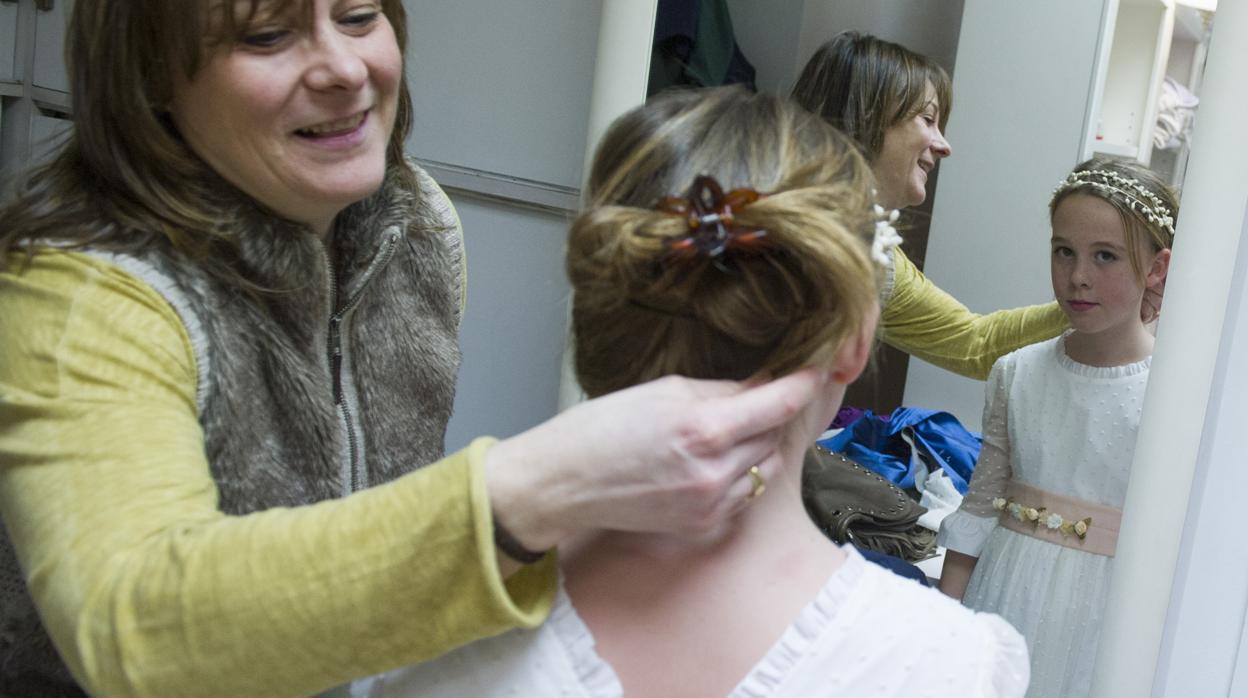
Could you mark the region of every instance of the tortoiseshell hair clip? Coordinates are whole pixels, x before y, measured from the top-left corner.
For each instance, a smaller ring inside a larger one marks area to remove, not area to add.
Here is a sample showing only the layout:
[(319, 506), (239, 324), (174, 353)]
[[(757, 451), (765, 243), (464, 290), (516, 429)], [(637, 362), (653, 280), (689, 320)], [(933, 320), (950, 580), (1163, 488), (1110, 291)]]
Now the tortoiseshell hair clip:
[(667, 238), (665, 242), (667, 250), (662, 262), (670, 266), (683, 266), (702, 258), (709, 259), (722, 270), (726, 270), (721, 263), (722, 258), (738, 256), (757, 256), (772, 247), (765, 230), (743, 226), (735, 222), (734, 213), (765, 196), (750, 188), (738, 188), (725, 193), (719, 183), (711, 176), (701, 175), (695, 179), (685, 197), (671, 196), (663, 197), (656, 206), (656, 210), (685, 218), (690, 232), (688, 236)]

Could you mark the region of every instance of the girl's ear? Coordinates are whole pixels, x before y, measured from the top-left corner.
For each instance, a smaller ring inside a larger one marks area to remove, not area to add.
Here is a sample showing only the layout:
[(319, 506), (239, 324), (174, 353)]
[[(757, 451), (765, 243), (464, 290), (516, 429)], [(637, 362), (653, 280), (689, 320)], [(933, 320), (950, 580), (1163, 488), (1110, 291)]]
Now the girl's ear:
[(831, 371), (830, 376), (834, 382), (846, 385), (850, 384), (860, 376), (869, 360), (874, 342), (874, 338), (878, 315), (878, 308), (876, 314), (867, 322), (863, 326), (857, 337), (852, 338), (841, 347)]
[(1171, 255), (1171, 250), (1167, 248), (1161, 250), (1156, 253), (1145, 277), (1145, 287), (1148, 288), (1155, 286), (1165, 281), (1168, 273), (1168, 268)]

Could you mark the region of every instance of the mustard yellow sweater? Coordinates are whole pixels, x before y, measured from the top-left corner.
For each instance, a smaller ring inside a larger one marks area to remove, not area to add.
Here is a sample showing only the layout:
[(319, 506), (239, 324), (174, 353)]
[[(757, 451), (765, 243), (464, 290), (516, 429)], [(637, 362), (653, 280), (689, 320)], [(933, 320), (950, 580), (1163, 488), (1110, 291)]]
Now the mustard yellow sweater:
[(158, 293), (115, 267), (78, 253), (39, 254), (28, 273), (0, 275), (0, 508), (43, 619), (70, 667), (88, 690), (104, 695), (305, 695), (363, 675), (426, 659), (472, 639), (543, 621), (553, 600), (556, 574), (552, 557), (503, 581), (496, 570), (491, 520), (482, 467), (485, 438), (431, 466), (349, 498), (243, 516), (220, 514), (195, 408), (196, 371), (193, 351), (179, 318)]
[(964, 305), (929, 281), (900, 250), (894, 250), (894, 271), (893, 290), (882, 311), (880, 323), (883, 341), (907, 353), (950, 371), (979, 380), (985, 380), (996, 358), (1022, 347), (1057, 336), (1069, 325), (1057, 302), (999, 311), (981, 315), (970, 312)]

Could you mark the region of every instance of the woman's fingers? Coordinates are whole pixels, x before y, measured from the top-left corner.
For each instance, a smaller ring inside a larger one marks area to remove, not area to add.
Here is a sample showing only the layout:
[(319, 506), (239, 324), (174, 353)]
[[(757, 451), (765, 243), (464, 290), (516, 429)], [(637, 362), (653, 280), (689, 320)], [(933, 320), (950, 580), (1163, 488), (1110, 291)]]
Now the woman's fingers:
[[(723, 518), (734, 516), (752, 504), (756, 498), (768, 496), (767, 487), (779, 473), (783, 464), (777, 443), (763, 460), (746, 469), (742, 475), (734, 480), (732, 484), (726, 491), (718, 515)], [(751, 468), (757, 468), (757, 476), (751, 476)]]
[[(739, 384), (726, 384), (721, 381), (694, 382), (695, 390), (702, 394), (714, 391), (720, 396), (695, 406), (697, 412), (690, 416), (682, 434), (692, 455), (712, 457), (727, 453), (752, 437), (767, 432), (785, 424), (804, 408), (827, 386), (827, 371), (811, 368), (807, 368), (774, 380), (742, 389)], [(735, 392), (725, 393), (725, 386), (735, 386)]]
[(544, 546), (553, 544), (575, 529), (598, 528), (656, 532), (693, 531), (717, 527), (747, 504), (747, 498), (778, 473), (781, 463), (779, 452), (783, 427), (826, 387), (826, 373), (808, 369), (765, 384), (750, 386), (729, 382), (666, 378), (584, 403), (525, 433), (496, 444), (487, 456), (486, 478), (496, 514), (525, 545)]
[(674, 529), (700, 534), (716, 529), (729, 519), (749, 506), (755, 496), (767, 496), (766, 488), (785, 466), (781, 453), (782, 425), (770, 430), (755, 434), (738, 443), (733, 444), (715, 457), (696, 461), (697, 465), (714, 473), (718, 486), (698, 490), (698, 495), (684, 494), (683, 499), (673, 498), (672, 511), (686, 520)]

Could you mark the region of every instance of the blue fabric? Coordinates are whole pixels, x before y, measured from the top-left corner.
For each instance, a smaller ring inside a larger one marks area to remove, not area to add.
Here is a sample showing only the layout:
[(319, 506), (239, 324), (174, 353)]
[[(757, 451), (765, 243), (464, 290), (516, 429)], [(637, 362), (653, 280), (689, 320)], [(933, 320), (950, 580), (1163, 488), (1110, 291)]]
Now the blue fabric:
[(981, 448), (981, 436), (965, 429), (955, 417), (947, 412), (905, 407), (899, 407), (891, 415), (879, 416), (868, 410), (837, 435), (816, 442), (829, 450), (837, 452), (879, 474), (903, 489), (915, 489), (915, 473), (922, 463), (911, 458), (911, 448), (901, 436), (906, 432), (932, 468), (939, 467), (946, 473), (959, 493), (965, 494)]
[(925, 586), (930, 586), (926, 576), (920, 568), (898, 557), (855, 546), (860, 554), (868, 561), (878, 565), (900, 576), (914, 580)]

